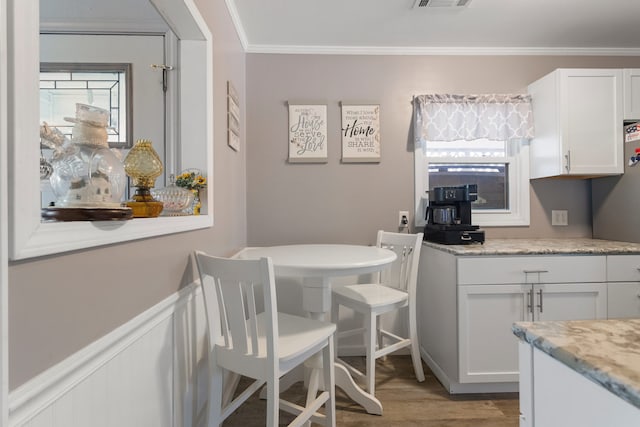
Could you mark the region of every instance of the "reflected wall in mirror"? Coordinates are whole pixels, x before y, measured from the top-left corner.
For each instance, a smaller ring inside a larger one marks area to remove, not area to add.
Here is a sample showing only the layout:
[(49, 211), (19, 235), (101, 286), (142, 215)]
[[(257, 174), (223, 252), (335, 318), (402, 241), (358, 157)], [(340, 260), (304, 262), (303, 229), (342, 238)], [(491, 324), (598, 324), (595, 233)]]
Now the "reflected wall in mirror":
[[(2, 29), (8, 45), (7, 94), (0, 94), (6, 100), (10, 114), (8, 122), (10, 142), (9, 151), (10, 259), (19, 259), (212, 226), (212, 185), (207, 188), (205, 196), (207, 202), (200, 216), (133, 220), (116, 224), (112, 222), (85, 222), (61, 223), (41, 222), (40, 214), (39, 130), (40, 126), (39, 101), (40, 59), (38, 53), (43, 53), (43, 62), (70, 63), (129, 63), (133, 61), (92, 56), (85, 58), (63, 56), (75, 54), (75, 48), (58, 42), (63, 37), (81, 38), (87, 45), (89, 54), (104, 53), (90, 41), (95, 37), (122, 35), (129, 41), (139, 37), (144, 44), (153, 38), (160, 40), (162, 54), (159, 61), (148, 61), (144, 67), (133, 66), (133, 87), (137, 89), (139, 81), (151, 81), (159, 89), (160, 101), (152, 100), (152, 94), (140, 96), (133, 92), (133, 118), (126, 124), (132, 128), (133, 139), (143, 138), (161, 142), (158, 151), (167, 167), (167, 175), (188, 167), (204, 170), (211, 181), (213, 175), (212, 82), (212, 59), (211, 34), (192, 0), (115, 0), (109, 1), (45, 0), (9, 0), (10, 19), (15, 25)], [(145, 117), (148, 112), (160, 105), (161, 119)], [(176, 72), (167, 73), (151, 64), (170, 64)], [(136, 69), (146, 72), (146, 78), (136, 79)], [(46, 56), (56, 50), (61, 57)], [(57, 49), (46, 39), (57, 40)], [(144, 121), (150, 124), (146, 131), (142, 128)], [(148, 49), (144, 48), (135, 49), (140, 54)]]

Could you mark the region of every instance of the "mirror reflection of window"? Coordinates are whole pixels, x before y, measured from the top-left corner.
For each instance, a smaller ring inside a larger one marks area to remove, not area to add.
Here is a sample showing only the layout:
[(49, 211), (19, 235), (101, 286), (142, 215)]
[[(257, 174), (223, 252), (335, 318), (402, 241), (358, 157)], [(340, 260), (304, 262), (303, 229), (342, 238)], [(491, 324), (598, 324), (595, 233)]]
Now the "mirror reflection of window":
[(131, 80), (131, 64), (123, 64), (41, 63), (40, 80), (40, 123), (45, 122), (50, 126), (58, 129), (70, 139), (74, 125), (64, 118), (75, 117), (76, 103), (81, 103), (99, 107), (111, 112), (107, 130), (109, 146), (113, 148), (130, 148), (133, 144), (131, 121), (132, 104), (130, 104), (132, 87)]

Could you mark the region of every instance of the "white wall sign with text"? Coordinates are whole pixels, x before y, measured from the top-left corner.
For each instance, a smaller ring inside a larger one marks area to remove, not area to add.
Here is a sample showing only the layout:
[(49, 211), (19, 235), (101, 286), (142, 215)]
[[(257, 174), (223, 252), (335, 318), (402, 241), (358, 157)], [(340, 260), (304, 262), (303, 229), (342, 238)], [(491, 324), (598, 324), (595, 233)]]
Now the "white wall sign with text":
[(379, 105), (348, 105), (342, 104), (342, 126), (341, 130), (342, 138), (342, 162), (380, 162), (380, 109)]
[(313, 162), (324, 163), (328, 161), (327, 148), (327, 105), (297, 105), (289, 104), (289, 141), (288, 145), (289, 149), (289, 162)]

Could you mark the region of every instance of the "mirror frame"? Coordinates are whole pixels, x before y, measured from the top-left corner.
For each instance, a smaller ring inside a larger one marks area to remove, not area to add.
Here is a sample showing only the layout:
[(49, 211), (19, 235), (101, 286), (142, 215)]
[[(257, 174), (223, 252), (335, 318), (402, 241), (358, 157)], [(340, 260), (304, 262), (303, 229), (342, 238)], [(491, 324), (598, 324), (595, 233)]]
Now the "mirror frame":
[(7, 52), (7, 92), (0, 94), (7, 101), (9, 168), (8, 180), (9, 200), (9, 259), (17, 260), (144, 238), (210, 227), (214, 225), (213, 210), (213, 105), (212, 36), (204, 20), (192, 0), (149, 0), (169, 25), (178, 40), (178, 49), (174, 53), (179, 65), (176, 77), (179, 95), (176, 110), (169, 113), (169, 117), (177, 117), (177, 145), (170, 147), (175, 153), (178, 163), (206, 171), (209, 182), (204, 200), (203, 214), (198, 216), (143, 218), (119, 221), (41, 222), (39, 160), (39, 37), (40, 27), (39, 0), (7, 0), (8, 20), (11, 25), (6, 28)]

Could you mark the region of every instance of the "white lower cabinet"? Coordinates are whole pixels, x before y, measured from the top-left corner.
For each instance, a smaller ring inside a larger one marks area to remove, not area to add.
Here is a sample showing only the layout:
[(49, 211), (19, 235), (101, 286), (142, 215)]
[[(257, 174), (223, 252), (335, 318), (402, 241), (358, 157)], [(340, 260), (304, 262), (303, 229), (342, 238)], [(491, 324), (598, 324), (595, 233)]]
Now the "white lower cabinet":
[(606, 256), (592, 255), (479, 256), (457, 256), (425, 245), (421, 253), (418, 293), (419, 337), (423, 358), (434, 373), (451, 393), (517, 391), (519, 376), (518, 343), (512, 332), (512, 323), (522, 321), (598, 319), (607, 318)]
[(618, 283), (608, 283), (608, 318), (614, 319), (617, 318), (640, 318), (640, 282), (620, 282)]
[(526, 285), (468, 285), (458, 287), (459, 317), (459, 379), (461, 383), (508, 382), (518, 381), (518, 348), (510, 326), (515, 322), (527, 320)]
[(607, 257), (608, 302), (608, 318), (640, 318), (640, 256), (636, 255), (617, 255)]
[(598, 319), (606, 318), (607, 302), (607, 283), (557, 283), (559, 284), (485, 285), (472, 285), (460, 286), (458, 290), (459, 318), (459, 378), (461, 382), (507, 382), (518, 381), (519, 374), (518, 363), (518, 347), (510, 326), (517, 321)]

